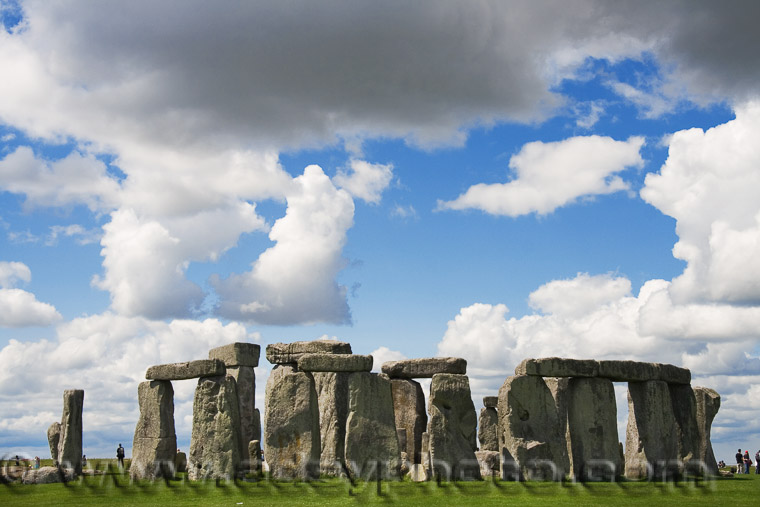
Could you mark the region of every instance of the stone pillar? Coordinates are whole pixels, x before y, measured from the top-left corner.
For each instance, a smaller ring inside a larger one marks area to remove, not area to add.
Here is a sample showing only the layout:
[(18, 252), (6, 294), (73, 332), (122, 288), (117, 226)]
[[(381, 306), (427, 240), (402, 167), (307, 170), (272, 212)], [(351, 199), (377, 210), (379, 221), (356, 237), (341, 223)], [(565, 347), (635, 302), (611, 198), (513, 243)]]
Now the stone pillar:
[(235, 378), (226, 376), (200, 378), (196, 388), (193, 409), (193, 423), (188, 468), (188, 476), (189, 480), (212, 479), (232, 479), (242, 472), (241, 462), (248, 456), (241, 456), (240, 427), (240, 417), (238, 405), (238, 397)]
[(140, 413), (134, 434), (130, 475), (134, 479), (153, 479), (159, 477), (173, 477), (175, 472), (175, 465), (177, 444), (175, 431), (174, 418), (173, 387), (169, 380), (155, 380), (140, 383), (138, 387), (138, 401)]
[(395, 424), (391, 383), (387, 376), (364, 372), (356, 372), (349, 375), (349, 409), (346, 427), (345, 458), (348, 469), (352, 477), (370, 480), (378, 477), (392, 479), (399, 478), (401, 464), (400, 451)]
[(406, 429), (406, 442), (400, 450), (405, 453), (412, 464), (421, 464), (422, 443), (422, 433), (426, 431), (427, 417), (424, 395), (421, 385), (414, 380), (402, 379), (392, 379), (391, 382), (396, 429)]
[(61, 427), (60, 422), (55, 422), (48, 428), (47, 433), (48, 441), (52, 459), (55, 465), (58, 463), (58, 448), (60, 439)]
[(669, 384), (669, 392), (676, 424), (676, 432), (678, 439), (678, 457), (683, 463), (684, 469), (689, 475), (700, 474), (704, 471), (699, 457), (700, 443), (700, 436), (697, 421), (697, 406), (694, 392), (690, 385), (680, 384)]
[(440, 373), (433, 375), (430, 388), (428, 433), (430, 434), (430, 450), (434, 474), (447, 480), (461, 479), (470, 480), (481, 478), (479, 465), (475, 455), (476, 445), (477, 416), (471, 396), (468, 376), (461, 374)]
[(320, 442), (321, 446), (320, 459), (320, 474), (335, 477), (344, 476), (345, 461), (344, 457), (346, 432), (346, 420), (348, 416), (348, 372), (313, 372), (315, 387), (318, 399), (319, 413)]
[(298, 478), (307, 479), (319, 477), (320, 441), (318, 399), (312, 374), (300, 371), (290, 365), (280, 365), (273, 368), (267, 382), (265, 405), (265, 428), (264, 443), (265, 459), (274, 478)]
[(478, 424), (478, 439), (480, 443), (480, 451), (498, 451), (498, 413), (497, 411), (498, 397), (494, 396), (488, 396), (484, 398), (484, 407), (481, 409)]
[(251, 473), (255, 476), (260, 476), (262, 472), (261, 447), (259, 440), (252, 440), (248, 446), (248, 453)]
[(711, 443), (710, 435), (712, 422), (720, 407), (720, 395), (714, 390), (704, 387), (697, 386), (694, 389), (696, 404), (696, 411), (697, 427), (699, 435), (699, 446), (698, 457), (705, 465), (708, 472), (717, 475), (718, 469), (716, 460)]
[(630, 382), (628, 392), (629, 413), (625, 449), (625, 474), (627, 478), (635, 479), (649, 477), (651, 473), (656, 478), (660, 479), (671, 474), (678, 459), (678, 438), (675, 420), (667, 382), (662, 381), (647, 381), (643, 382)]
[(60, 464), (65, 467), (73, 469), (76, 475), (80, 475), (82, 471), (82, 436), (83, 428), (82, 419), (84, 392), (83, 390), (65, 390), (63, 396), (63, 412), (62, 416), (60, 437), (58, 451), (58, 459)]
[(249, 442), (259, 438), (255, 433), (255, 375), (254, 368), (249, 366), (226, 366), (227, 375), (235, 379), (237, 396), (238, 408), (240, 419), (240, 433), (241, 455), (247, 457)]

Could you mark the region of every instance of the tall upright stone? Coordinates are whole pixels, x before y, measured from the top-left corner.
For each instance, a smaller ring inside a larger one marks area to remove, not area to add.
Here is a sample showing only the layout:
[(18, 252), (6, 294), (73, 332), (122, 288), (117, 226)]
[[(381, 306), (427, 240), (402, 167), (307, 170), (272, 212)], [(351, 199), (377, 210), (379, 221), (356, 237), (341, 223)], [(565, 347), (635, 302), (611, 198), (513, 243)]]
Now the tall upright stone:
[(435, 475), (448, 480), (453, 479), (472, 480), (481, 478), (479, 465), (475, 453), (477, 447), (476, 440), (477, 415), (472, 401), (468, 378), (466, 375), (442, 373), (433, 375), (430, 388), (428, 433), (430, 434), (430, 452)]
[(665, 381), (629, 382), (628, 395), (629, 412), (625, 450), (625, 474), (627, 478), (633, 479), (646, 478), (652, 475), (657, 478), (670, 475), (678, 459), (678, 438), (669, 389)]
[(547, 478), (560, 480), (569, 469), (565, 429), (561, 426), (554, 398), (543, 377), (529, 375), (509, 376), (499, 390), (498, 412), (499, 424), (499, 447), (501, 455), (502, 479)]
[(259, 440), (261, 436), (256, 434), (256, 430), (255, 389), (255, 375), (254, 368), (249, 366), (226, 366), (227, 375), (235, 379), (239, 415), (240, 419), (240, 430), (241, 456), (248, 456), (248, 449), (249, 443), (253, 440)]
[(349, 375), (349, 410), (346, 426), (345, 457), (348, 470), (352, 477), (368, 479), (373, 479), (378, 477), (392, 479), (399, 478), (401, 466), (401, 458), (395, 423), (391, 383), (387, 376), (366, 372), (356, 372)]
[(265, 459), (274, 478), (296, 478), (307, 479), (319, 477), (321, 449), (320, 439), (318, 399), (312, 374), (300, 371), (290, 365), (282, 365), (274, 367), (266, 384), (264, 440)]
[(676, 431), (678, 439), (678, 458), (682, 461), (686, 471), (691, 475), (704, 472), (700, 458), (700, 435), (697, 420), (697, 404), (694, 391), (689, 384), (669, 384), (669, 392), (671, 400), (672, 408), (676, 423)]
[(414, 380), (402, 379), (391, 379), (391, 383), (396, 429), (406, 429), (406, 441), (400, 450), (405, 453), (412, 464), (421, 464), (422, 434), (426, 431), (427, 421), (424, 393), (420, 384)]
[(60, 439), (61, 427), (60, 422), (55, 422), (50, 425), (47, 431), (47, 436), (52, 460), (56, 465), (58, 461), (58, 448)]
[(478, 439), (480, 443), (480, 451), (498, 451), (498, 413), (496, 408), (492, 407), (483, 407), (480, 412), (478, 423)]
[(244, 471), (240, 464), (246, 458), (241, 454), (243, 448), (240, 441), (240, 416), (238, 406), (238, 399), (235, 378), (226, 376), (200, 378), (196, 388), (193, 409), (193, 424), (191, 438), (190, 454), (188, 460), (188, 476), (189, 480), (212, 479), (233, 479)]
[(65, 390), (63, 396), (63, 410), (61, 422), (61, 428), (58, 452), (58, 459), (60, 464), (65, 467), (73, 469), (76, 475), (81, 474), (82, 468), (82, 436), (83, 428), (82, 419), (84, 392), (83, 390)]
[(138, 400), (140, 415), (135, 429), (130, 470), (130, 476), (134, 479), (151, 479), (159, 477), (172, 477), (175, 472), (174, 468), (177, 445), (174, 421), (173, 387), (169, 380), (155, 380), (140, 383), (138, 387)]
[(319, 413), (320, 441), (321, 446), (320, 457), (320, 471), (321, 475), (337, 477), (345, 475), (344, 471), (345, 463), (344, 455), (345, 449), (346, 421), (348, 414), (348, 379), (349, 373), (343, 372), (313, 372), (313, 376), (318, 399)]
[(720, 395), (712, 389), (698, 386), (694, 388), (696, 404), (696, 411), (697, 427), (700, 439), (699, 446), (698, 457), (705, 465), (708, 472), (717, 475), (718, 469), (716, 460), (711, 443), (710, 435), (712, 422), (720, 407)]

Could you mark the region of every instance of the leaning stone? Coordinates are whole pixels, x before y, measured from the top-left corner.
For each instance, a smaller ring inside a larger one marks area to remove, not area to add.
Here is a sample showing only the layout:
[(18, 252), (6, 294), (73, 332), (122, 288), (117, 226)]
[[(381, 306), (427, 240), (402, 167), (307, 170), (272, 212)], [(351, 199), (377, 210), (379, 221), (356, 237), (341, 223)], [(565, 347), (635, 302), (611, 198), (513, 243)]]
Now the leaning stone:
[(58, 448), (60, 439), (61, 427), (60, 422), (55, 422), (48, 428), (47, 433), (48, 441), (52, 459), (54, 463), (58, 463)]
[(311, 373), (299, 371), (293, 366), (281, 365), (273, 368), (266, 385), (264, 435), (265, 458), (273, 478), (280, 479), (310, 479), (319, 477), (320, 449), (319, 407), (314, 378)]
[(697, 427), (700, 439), (699, 444), (698, 458), (704, 463), (708, 473), (715, 475), (719, 474), (716, 460), (711, 443), (710, 435), (712, 422), (720, 407), (721, 400), (719, 394), (712, 389), (698, 386), (694, 388), (696, 404), (696, 413)]
[(520, 376), (524, 375), (548, 377), (594, 377), (598, 375), (599, 367), (598, 362), (594, 360), (585, 360), (551, 357), (550, 358), (530, 359), (523, 360), (515, 369), (515, 375)]
[(225, 374), (225, 367), (222, 361), (215, 359), (198, 360), (180, 363), (158, 365), (150, 366), (146, 372), (146, 379), (151, 380), (182, 380), (186, 379), (221, 376)]
[(248, 450), (248, 443), (253, 440), (260, 440), (260, 434), (256, 432), (257, 425), (255, 407), (255, 372), (253, 367), (249, 366), (232, 366), (227, 368), (227, 375), (233, 377), (236, 382), (236, 389), (238, 400), (238, 410), (240, 418), (240, 440), (242, 447), (241, 452), (241, 456), (247, 456)]
[(351, 347), (349, 343), (332, 340), (315, 340), (313, 341), (303, 341), (288, 343), (279, 343), (267, 345), (266, 350), (266, 357), (269, 362), (273, 364), (295, 364), (302, 355), (307, 353), (330, 354), (352, 354)]
[(615, 382), (640, 382), (659, 379), (659, 367), (654, 363), (641, 362), (626, 360), (619, 361), (617, 360), (599, 360), (599, 371), (598, 376), (603, 377)]
[(658, 379), (672, 384), (680, 384), (689, 385), (691, 381), (691, 373), (689, 369), (679, 367), (669, 364), (657, 364), (659, 374)]
[(561, 425), (554, 399), (550, 390), (543, 378), (536, 376), (512, 376), (507, 378), (499, 391), (498, 415), (499, 419), (499, 447), (501, 454), (502, 479), (547, 478), (554, 480), (561, 480), (569, 469), (569, 462), (564, 429)]
[(435, 374), (431, 382), (428, 409), (430, 416), (428, 427), (430, 438), (430, 450), (433, 469), (436, 476), (444, 479), (475, 480), (480, 479), (480, 469), (474, 453), (477, 447), (476, 440), (477, 417), (470, 390), (469, 381), (466, 375), (450, 374)]
[(488, 450), (475, 451), (476, 458), (479, 464), (480, 472), (482, 477), (499, 477), (500, 456), (498, 451)]
[(678, 438), (678, 457), (690, 475), (698, 474), (704, 472), (699, 461), (700, 436), (697, 421), (697, 406), (694, 392), (690, 385), (676, 384), (669, 384), (669, 392), (676, 424), (676, 431)]
[(489, 408), (497, 408), (498, 404), (498, 396), (487, 396), (483, 397), (483, 403), (484, 407)]
[(345, 476), (345, 462), (344, 458), (345, 444), (346, 422), (348, 414), (348, 373), (342, 372), (314, 372), (313, 376), (318, 399), (321, 452), (320, 453), (320, 471), (322, 475), (337, 477)]
[[(625, 449), (625, 474), (628, 479), (653, 478), (664, 478), (673, 473), (671, 466), (678, 460), (678, 437), (676, 431), (676, 424), (667, 383), (663, 381), (629, 382), (628, 396), (629, 412)], [(654, 477), (649, 476), (652, 472)]]
[(611, 380), (599, 378), (571, 378), (568, 383), (567, 394), (567, 431), (570, 454), (571, 474), (584, 482), (598, 480), (611, 481), (623, 474), (623, 463), (620, 459), (617, 426), (617, 412), (614, 388)]
[(140, 415), (135, 429), (130, 470), (131, 479), (153, 479), (159, 477), (173, 477), (177, 445), (174, 422), (173, 388), (170, 381), (147, 381), (139, 384), (138, 389), (138, 400)]
[(462, 358), (446, 357), (436, 357), (434, 358), (422, 358), (387, 362), (382, 365), (382, 372), (386, 374), (391, 378), (402, 378), (406, 379), (421, 378), (431, 378), (436, 374), (444, 373), (457, 374), (465, 374), (467, 364), (466, 360)]
[(259, 366), (260, 346), (261, 345), (243, 342), (234, 343), (214, 348), (209, 351), (209, 359), (217, 359), (223, 361), (226, 367), (235, 367), (240, 366), (255, 367)]
[(371, 355), (338, 354), (320, 354), (310, 353), (301, 355), (297, 361), (298, 367), (301, 371), (322, 372), (359, 372), (364, 371), (368, 372), (372, 370), (373, 358)]
[(38, 469), (26, 470), (21, 480), (23, 484), (44, 484), (68, 482), (74, 480), (76, 477), (73, 470), (55, 467), (42, 467)]
[(498, 452), (498, 416), (497, 409), (492, 407), (485, 407), (481, 409), (478, 424), (478, 439), (480, 443), (480, 449), (484, 451), (494, 451)]
[(82, 418), (84, 390), (65, 390), (63, 396), (63, 411), (61, 423), (61, 428), (58, 451), (58, 459), (60, 464), (66, 468), (70, 468), (74, 470), (75, 475), (81, 475), (82, 469)]
[(421, 385), (414, 380), (402, 379), (392, 379), (391, 382), (396, 428), (406, 430), (406, 440), (404, 444), (400, 442), (401, 450), (407, 453), (408, 458), (412, 464), (422, 463), (422, 435), (425, 431), (427, 424), (427, 415), (424, 395)]
[(214, 479), (228, 480), (236, 478), (242, 470), (241, 463), (245, 458), (241, 455), (242, 445), (240, 441), (240, 420), (236, 382), (232, 376), (199, 378), (195, 393), (193, 408), (193, 421), (188, 470), (189, 480)]
[(349, 375), (348, 385), (349, 393), (349, 409), (346, 427), (345, 458), (348, 470), (352, 478), (372, 479), (381, 478), (392, 479), (399, 478), (401, 463), (400, 450), (395, 426), (391, 381), (381, 375), (364, 372), (357, 372)]
[(259, 440), (251, 440), (248, 445), (248, 453), (250, 469), (250, 473), (256, 476), (261, 475), (262, 471), (261, 446)]

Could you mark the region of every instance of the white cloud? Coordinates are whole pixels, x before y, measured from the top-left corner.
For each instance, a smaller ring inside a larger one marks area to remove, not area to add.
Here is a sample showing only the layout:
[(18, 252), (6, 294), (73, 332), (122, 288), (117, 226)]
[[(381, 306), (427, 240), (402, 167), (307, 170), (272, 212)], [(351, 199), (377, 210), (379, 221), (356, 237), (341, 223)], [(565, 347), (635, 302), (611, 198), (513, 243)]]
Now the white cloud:
[(26, 264), (19, 262), (14, 262), (0, 261), (0, 288), (5, 289), (15, 287), (20, 282), (31, 282), (31, 271)]
[(58, 243), (59, 237), (76, 238), (76, 242), (81, 245), (85, 245), (97, 242), (100, 240), (101, 235), (100, 230), (94, 229), (88, 229), (78, 224), (72, 224), (67, 226), (51, 226), (50, 231), (45, 241), (46, 246), (53, 246)]
[(614, 278), (610, 275), (592, 276), (580, 272), (575, 278), (566, 280), (556, 280), (543, 285), (529, 295), (530, 306), (546, 314), (553, 314), (567, 316), (583, 315), (601, 306), (615, 301), (630, 295), (631, 285), (629, 280), (622, 277)]
[(381, 346), (370, 353), (373, 357), (373, 371), (380, 372), (383, 363), (391, 361), (399, 361), (407, 358), (402, 352), (390, 349), (384, 346)]
[(390, 183), (393, 176), (393, 165), (373, 164), (362, 160), (352, 159), (349, 163), (351, 172), (339, 171), (333, 179), (336, 184), (347, 191), (353, 196), (361, 199), (369, 203), (378, 204), (380, 201), (382, 193)]
[(479, 209), (494, 215), (517, 216), (532, 213), (543, 214), (550, 213), (557, 208), (571, 203), (582, 197), (613, 193), (629, 187), (617, 174), (630, 167), (640, 167), (643, 163), (639, 151), (644, 143), (643, 137), (633, 137), (625, 141), (616, 141), (609, 137), (588, 136), (570, 138), (562, 141), (547, 143), (536, 141), (524, 145), (520, 151), (510, 159), (509, 167), (515, 171), (515, 179), (505, 184), (475, 184), (455, 200), (446, 202), (439, 201), (438, 209)]
[(661, 91), (648, 91), (637, 88), (629, 84), (620, 82), (611, 82), (607, 85), (619, 95), (631, 102), (639, 108), (645, 118), (657, 118), (668, 112), (673, 110), (677, 97), (668, 97)]
[(31, 282), (31, 271), (24, 263), (0, 261), (0, 327), (47, 326), (58, 321), (62, 318), (53, 305), (41, 302), (31, 293), (14, 287), (21, 282)]

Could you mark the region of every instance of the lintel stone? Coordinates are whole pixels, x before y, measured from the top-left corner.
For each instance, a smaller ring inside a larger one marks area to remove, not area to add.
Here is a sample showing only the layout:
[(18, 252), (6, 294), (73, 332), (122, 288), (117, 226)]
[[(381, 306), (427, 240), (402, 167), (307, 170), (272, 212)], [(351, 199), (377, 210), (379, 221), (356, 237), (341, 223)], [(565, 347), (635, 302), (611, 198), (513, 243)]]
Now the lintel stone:
[(217, 359), (223, 361), (226, 367), (242, 366), (255, 367), (259, 366), (260, 350), (260, 345), (251, 343), (241, 342), (238, 342), (214, 348), (209, 351), (209, 359)]
[(273, 364), (296, 364), (302, 355), (311, 353), (322, 354), (352, 354), (351, 346), (349, 343), (332, 340), (315, 340), (313, 341), (300, 341), (289, 343), (278, 343), (267, 345), (266, 350), (266, 359)]
[(498, 404), (498, 396), (485, 396), (483, 399), (483, 403), (485, 408), (497, 408)]
[(533, 359), (525, 359), (515, 368), (515, 376), (526, 375), (548, 377), (593, 377), (598, 376), (599, 368), (598, 361), (592, 360), (586, 360), (552, 357), (547, 358)]
[(372, 370), (373, 362), (373, 356), (369, 355), (343, 354), (327, 354), (311, 353), (309, 354), (304, 354), (297, 360), (298, 368), (303, 371), (320, 372), (353, 372), (364, 371), (368, 372)]
[(466, 374), (467, 361), (463, 358), (445, 357), (435, 357), (433, 358), (421, 358), (387, 362), (382, 365), (382, 372), (392, 378), (404, 378), (408, 379), (419, 378), (432, 378), (433, 375), (445, 373), (450, 374)]
[(180, 380), (196, 378), (221, 376), (225, 374), (226, 370), (224, 363), (220, 360), (216, 359), (211, 359), (207, 360), (198, 360), (180, 363), (176, 363), (150, 366), (146, 372), (146, 380)]

